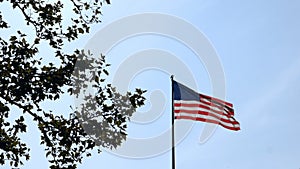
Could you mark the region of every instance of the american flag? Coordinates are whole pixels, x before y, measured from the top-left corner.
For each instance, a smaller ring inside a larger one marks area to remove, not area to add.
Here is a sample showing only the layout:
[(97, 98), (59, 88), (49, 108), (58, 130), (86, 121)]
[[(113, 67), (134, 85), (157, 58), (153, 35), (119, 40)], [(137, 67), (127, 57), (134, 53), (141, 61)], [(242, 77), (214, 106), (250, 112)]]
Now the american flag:
[(222, 126), (227, 129), (236, 131), (240, 130), (240, 125), (238, 121), (234, 117), (234, 110), (232, 104), (219, 99), (202, 94), (198, 93), (187, 87), (173, 80), (173, 99), (174, 107), (175, 119), (182, 119), (199, 121), (217, 124)]

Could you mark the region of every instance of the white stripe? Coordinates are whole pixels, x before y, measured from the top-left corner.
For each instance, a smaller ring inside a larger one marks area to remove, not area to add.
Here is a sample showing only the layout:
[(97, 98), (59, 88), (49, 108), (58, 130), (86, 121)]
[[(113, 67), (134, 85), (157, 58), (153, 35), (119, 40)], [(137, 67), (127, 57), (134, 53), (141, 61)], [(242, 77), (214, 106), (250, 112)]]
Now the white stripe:
[(239, 124), (225, 123), (227, 122), (219, 121), (221, 120), (215, 118), (215, 117), (203, 115), (197, 114), (192, 114), (181, 112), (183, 113), (176, 114), (176, 117), (184, 116), (188, 116), (194, 118), (201, 118), (205, 119), (214, 120), (220, 123), (221, 123), (226, 126), (230, 127), (239, 128), (240, 126)]
[(201, 116), (209, 117), (208, 116), (213, 118), (217, 120), (218, 122), (220, 119), (229, 120), (232, 122), (233, 122), (237, 121), (232, 118), (229, 118), (225, 116), (227, 118), (223, 118), (219, 116), (220, 118), (219, 119), (215, 117), (208, 115), (210, 114), (206, 115), (198, 114), (193, 114), (185, 112), (184, 111), (182, 108), (180, 113), (176, 113), (176, 116), (180, 116), (182, 114), (189, 114), (189, 116), (194, 117), (198, 117), (198, 115)]
[[(221, 115), (210, 110), (205, 109), (197, 107), (191, 108), (193, 107), (176, 107), (175, 105), (174, 110), (179, 110), (186, 111), (184, 110), (199, 111), (204, 111), (215, 115), (219, 117), (220, 118), (231, 120), (229, 119), (232, 119), (224, 115)], [(178, 114), (177, 112), (176, 114)]]
[(200, 102), (201, 101), (191, 100), (174, 100), (174, 103), (186, 103), (195, 104), (199, 104)]
[(203, 102), (191, 100), (174, 100), (174, 103), (178, 103), (191, 104), (196, 104), (205, 106), (209, 107), (209, 108), (217, 111), (221, 111), (225, 113), (225, 114), (229, 114), (225, 111), (223, 110), (225, 109), (220, 109), (217, 107), (211, 106), (213, 105), (203, 103)]
[(226, 112), (227, 111), (216, 109), (215, 107), (207, 106), (207, 105), (200, 102), (191, 101), (184, 101), (183, 100), (181, 101), (176, 101), (175, 103), (181, 104), (182, 103), (187, 104), (191, 104), (191, 103), (192, 102), (192, 104), (203, 105), (208, 107), (212, 110), (209, 110), (205, 109), (206, 108), (196, 107), (187, 107), (180, 105), (182, 106), (174, 106), (174, 109), (177, 110), (182, 109), (189, 110), (193, 110), (197, 111), (195, 110), (205, 111), (210, 113), (215, 114), (219, 116), (224, 116), (227, 118), (229, 118), (225, 116), (226, 115), (221, 115), (212, 111), (210, 111), (213, 110), (218, 111), (224, 112), (223, 113), (228, 115), (231, 116), (231, 115)]
[(206, 98), (200, 97), (200, 100), (202, 100), (206, 102), (211, 102), (218, 105), (219, 104), (227, 106), (233, 109), (232, 103), (231, 105), (229, 105), (225, 104), (227, 103), (223, 103), (217, 100), (212, 99), (212, 100)]

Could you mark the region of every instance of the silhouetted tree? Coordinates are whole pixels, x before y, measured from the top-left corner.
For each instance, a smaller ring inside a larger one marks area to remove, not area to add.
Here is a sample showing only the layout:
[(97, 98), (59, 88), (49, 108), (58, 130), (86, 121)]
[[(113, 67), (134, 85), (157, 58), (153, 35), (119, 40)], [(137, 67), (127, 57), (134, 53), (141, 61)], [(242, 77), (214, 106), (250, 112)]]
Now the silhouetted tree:
[[(6, 38), (0, 36), (0, 146), (0, 165), (8, 163), (13, 167), (19, 167), (24, 161), (30, 159), (30, 149), (20, 138), (20, 133), (26, 134), (27, 124), (23, 114), (29, 114), (35, 122), (41, 134), (41, 144), (45, 146), (45, 154), (50, 164), (50, 168), (76, 168), (77, 164), (82, 162), (83, 157), (91, 155), (91, 151), (98, 146), (100, 152), (102, 148), (117, 148), (126, 138), (126, 122), (137, 108), (144, 104), (143, 90), (137, 88), (135, 92), (123, 95), (117, 92), (115, 88), (105, 82), (105, 78), (108, 74), (107, 67), (104, 56), (94, 57), (87, 51), (75, 50), (71, 54), (64, 52), (63, 47), (66, 44), (78, 39), (79, 35), (89, 33), (90, 25), (100, 22), (101, 8), (104, 3), (110, 4), (109, 0), (102, 1), (98, 0), (88, 1), (80, 0), (58, 1), (30, 0), (0, 0), (0, 3), (6, 3), (12, 6), (12, 15), (16, 10), (20, 11), (28, 27), (33, 28), (31, 32), (24, 32), (15, 27), (16, 33)], [(42, 109), (41, 103), (47, 100), (52, 101), (59, 99), (63, 93), (76, 97), (78, 104), (65, 115), (66, 112), (53, 112)], [(62, 11), (64, 7), (71, 8), (73, 12), (70, 19), (69, 25), (63, 24), (63, 15)], [(52, 48), (55, 52), (46, 56), (40, 56), (39, 53), (42, 42)], [(3, 31), (10, 28), (9, 22), (15, 22), (6, 20), (0, 11), (0, 29)], [(16, 120), (12, 121), (8, 118), (13, 112), (11, 107), (16, 107), (23, 111)], [(51, 59), (58, 59), (60, 63), (44, 63), (43, 58)], [(72, 6), (64, 6), (67, 1)]]

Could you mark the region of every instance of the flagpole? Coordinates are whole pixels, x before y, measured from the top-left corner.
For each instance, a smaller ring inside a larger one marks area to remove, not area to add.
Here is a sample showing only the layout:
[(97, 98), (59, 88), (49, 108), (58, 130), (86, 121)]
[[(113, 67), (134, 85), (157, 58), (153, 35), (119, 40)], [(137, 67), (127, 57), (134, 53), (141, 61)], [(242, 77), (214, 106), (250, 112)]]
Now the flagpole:
[(175, 169), (175, 145), (174, 130), (174, 94), (173, 81), (174, 75), (171, 75), (171, 82), (172, 88), (171, 86), (172, 90), (172, 113), (171, 111), (172, 117), (172, 169)]

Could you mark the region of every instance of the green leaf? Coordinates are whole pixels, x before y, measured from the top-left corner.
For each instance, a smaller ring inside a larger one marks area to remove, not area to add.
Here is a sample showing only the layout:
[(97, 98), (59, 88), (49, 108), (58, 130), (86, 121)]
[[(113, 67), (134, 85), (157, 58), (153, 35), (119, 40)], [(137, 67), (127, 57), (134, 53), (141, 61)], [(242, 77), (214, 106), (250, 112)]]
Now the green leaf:
[(17, 37), (15, 36), (11, 36), (10, 41), (16, 41), (17, 39)]
[(82, 34), (84, 33), (84, 30), (82, 28), (78, 28), (78, 32)]
[(103, 72), (107, 75), (109, 75), (108, 71), (104, 69), (103, 68)]
[(46, 153), (46, 157), (48, 157), (51, 153), (51, 151), (49, 151)]
[(95, 76), (95, 82), (98, 83), (99, 83), (99, 77), (97, 76)]

